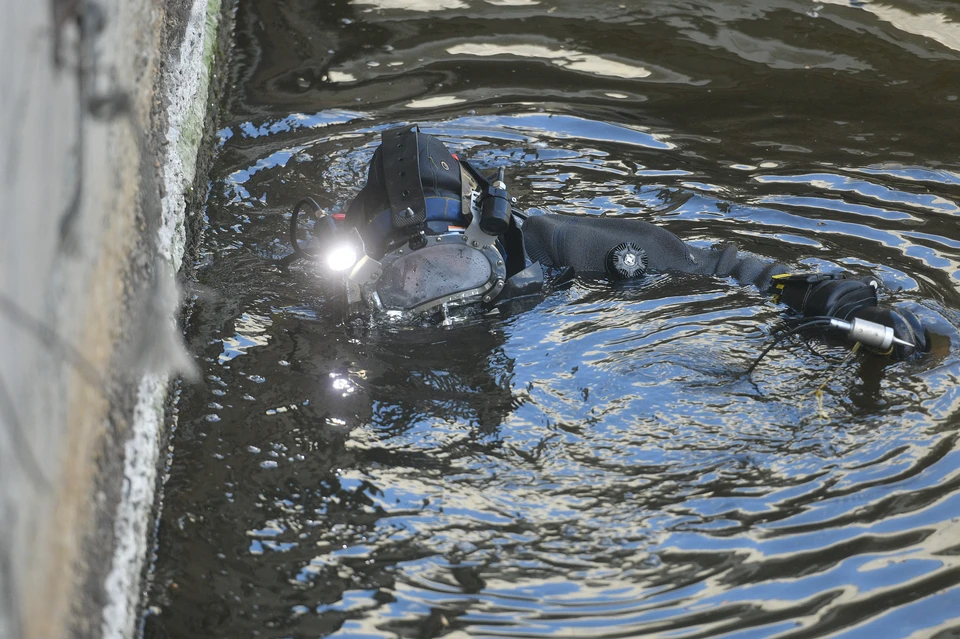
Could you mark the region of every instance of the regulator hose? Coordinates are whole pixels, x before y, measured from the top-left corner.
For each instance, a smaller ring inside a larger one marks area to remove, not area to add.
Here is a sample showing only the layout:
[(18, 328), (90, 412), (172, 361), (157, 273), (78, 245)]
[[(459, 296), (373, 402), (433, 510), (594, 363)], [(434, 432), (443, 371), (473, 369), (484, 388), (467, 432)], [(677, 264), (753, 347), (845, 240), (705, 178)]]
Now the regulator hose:
[(296, 259), (306, 259), (314, 256), (307, 252), (300, 246), (297, 236), (298, 226), (298, 219), (302, 210), (306, 206), (311, 206), (315, 215), (323, 210), (317, 202), (311, 197), (308, 196), (303, 198), (297, 203), (292, 212), (289, 228), (289, 237), (294, 253), (286, 258), (284, 258), (284, 262), (288, 263)]

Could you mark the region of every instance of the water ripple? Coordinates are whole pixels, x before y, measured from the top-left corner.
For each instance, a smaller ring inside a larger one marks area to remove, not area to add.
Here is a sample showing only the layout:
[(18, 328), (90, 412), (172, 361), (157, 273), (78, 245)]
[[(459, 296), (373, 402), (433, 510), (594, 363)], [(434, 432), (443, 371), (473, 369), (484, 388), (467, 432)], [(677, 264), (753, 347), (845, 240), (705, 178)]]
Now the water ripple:
[[(960, 626), (960, 446), (956, 445), (960, 411), (960, 236), (960, 169), (943, 140), (954, 133), (952, 21), (933, 3), (680, 2), (614, 3), (455, 0), (430, 6), (416, 0), (374, 0), (315, 9), (297, 1), (283, 10), (241, 2), (235, 76), (212, 176), (200, 279), (209, 292), (196, 301), (188, 332), (206, 379), (182, 390), (145, 636), (510, 637), (683, 637), (948, 636)], [(790, 342), (743, 378), (783, 313), (766, 295), (724, 279), (659, 274), (634, 285), (579, 279), (526, 312), (442, 328), (376, 327), (361, 332), (341, 323), (337, 295), (321, 289), (310, 266), (279, 269), (291, 206), (306, 193), (335, 210), (359, 189), (382, 130), (414, 119), (484, 170), (506, 165), (511, 189), (524, 205), (540, 212), (638, 217), (661, 224), (701, 247), (722, 242), (805, 269), (846, 269), (885, 281), (884, 303), (909, 307), (931, 327), (933, 350), (923, 361), (892, 363), (865, 354), (844, 362), (840, 345)]]

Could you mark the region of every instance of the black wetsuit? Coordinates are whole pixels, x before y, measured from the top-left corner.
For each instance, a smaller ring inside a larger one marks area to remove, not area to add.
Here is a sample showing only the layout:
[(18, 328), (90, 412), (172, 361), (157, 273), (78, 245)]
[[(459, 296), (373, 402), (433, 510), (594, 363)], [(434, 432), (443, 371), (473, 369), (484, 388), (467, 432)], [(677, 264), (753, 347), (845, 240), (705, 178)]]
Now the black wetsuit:
[(755, 285), (762, 292), (770, 288), (772, 275), (789, 272), (784, 265), (741, 254), (735, 245), (730, 244), (717, 248), (705, 249), (688, 245), (666, 229), (638, 219), (555, 215), (529, 217), (523, 225), (524, 244), (530, 259), (547, 266), (569, 266), (582, 275), (603, 275), (606, 271), (606, 255), (610, 249), (624, 242), (630, 242), (644, 251), (648, 259), (647, 270), (654, 272), (677, 272), (733, 278), (742, 283)]
[[(667, 229), (635, 218), (555, 215), (523, 216), (522, 229), (515, 219), (497, 243), (507, 264), (507, 277), (528, 277), (532, 266), (569, 267), (582, 276), (602, 276), (609, 273), (608, 254), (627, 241), (645, 253), (645, 272), (676, 272), (732, 278), (766, 292), (774, 287), (777, 299), (804, 316), (831, 317), (848, 320), (858, 317), (893, 327), (898, 337), (917, 345), (918, 349), (898, 349), (894, 355), (905, 357), (927, 349), (928, 339), (923, 327), (912, 314), (878, 306), (877, 283), (870, 278), (854, 279), (842, 274), (811, 274), (786, 277), (788, 266), (741, 253), (734, 244), (705, 249), (687, 244)], [(371, 160), (367, 184), (351, 203), (346, 214), (347, 225), (359, 229), (367, 251), (376, 258), (406, 242), (416, 251), (415, 233), (421, 238), (465, 227), (473, 217), (467, 211), (471, 187), (490, 188), (490, 183), (475, 168), (453, 156), (440, 140), (409, 126), (383, 132), (383, 142)], [(511, 287), (509, 280), (503, 290), (530, 290), (529, 286)]]

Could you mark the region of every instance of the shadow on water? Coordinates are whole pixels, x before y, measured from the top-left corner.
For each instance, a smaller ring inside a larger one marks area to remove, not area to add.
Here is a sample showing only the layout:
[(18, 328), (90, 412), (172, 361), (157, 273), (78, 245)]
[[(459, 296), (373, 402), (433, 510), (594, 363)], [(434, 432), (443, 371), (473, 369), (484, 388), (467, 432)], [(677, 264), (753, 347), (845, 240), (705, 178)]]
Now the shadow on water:
[[(960, 627), (960, 503), (957, 328), (960, 324), (960, 167), (954, 143), (960, 107), (960, 14), (955, 3), (935, 0), (591, 3), (544, 0), (390, 0), (257, 3), (240, 0), (232, 79), (206, 213), (210, 223), (198, 278), (213, 294), (196, 300), (187, 334), (206, 379), (181, 391), (144, 633), (147, 637), (637, 637), (953, 636)], [(703, 246), (726, 241), (804, 269), (847, 269), (883, 278), (890, 302), (913, 308), (935, 331), (933, 352), (922, 361), (892, 364), (867, 355), (838, 366), (846, 351), (839, 346), (794, 343), (764, 362), (749, 381), (741, 377), (783, 312), (766, 297), (723, 280), (658, 275), (637, 286), (579, 280), (529, 311), (440, 329), (384, 327), (360, 332), (344, 325), (307, 266), (278, 270), (291, 206), (306, 193), (333, 210), (359, 189), (381, 130), (413, 121), (483, 168), (507, 165), (511, 188), (524, 205), (547, 212), (641, 216)], [(811, 391), (826, 382), (820, 402)]]

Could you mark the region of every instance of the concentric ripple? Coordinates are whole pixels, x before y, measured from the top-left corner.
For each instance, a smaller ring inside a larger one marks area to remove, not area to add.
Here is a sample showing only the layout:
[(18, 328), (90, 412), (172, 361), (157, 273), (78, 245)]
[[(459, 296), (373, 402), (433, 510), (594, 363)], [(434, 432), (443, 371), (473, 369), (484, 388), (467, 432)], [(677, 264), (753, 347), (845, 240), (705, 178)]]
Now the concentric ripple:
[[(205, 213), (209, 222), (189, 335), (206, 377), (182, 388), (145, 625), (146, 637), (717, 637), (948, 637), (960, 630), (960, 312), (960, 164), (950, 147), (960, 106), (960, 49), (953, 46), (960, 15), (937, 2), (699, 2), (591, 3), (538, 0), (370, 0), (326, 5), (293, 0), (278, 8), (241, 0), (232, 77)], [(704, 247), (722, 241), (800, 269), (849, 270), (883, 279), (886, 303), (911, 309), (931, 328), (933, 351), (920, 361), (894, 363), (832, 344), (789, 342), (744, 376), (784, 314), (770, 298), (728, 280), (661, 274), (630, 285), (581, 279), (529, 309), (447, 327), (344, 326), (336, 295), (307, 264), (281, 270), (290, 208), (304, 194), (335, 210), (361, 187), (381, 130), (412, 121), (485, 170), (505, 165), (512, 193), (528, 208), (548, 213), (639, 216)]]

